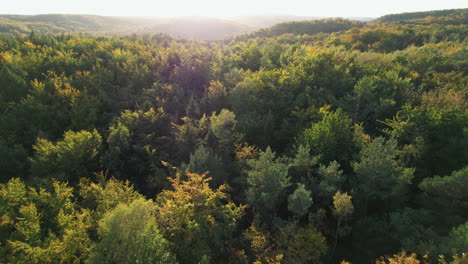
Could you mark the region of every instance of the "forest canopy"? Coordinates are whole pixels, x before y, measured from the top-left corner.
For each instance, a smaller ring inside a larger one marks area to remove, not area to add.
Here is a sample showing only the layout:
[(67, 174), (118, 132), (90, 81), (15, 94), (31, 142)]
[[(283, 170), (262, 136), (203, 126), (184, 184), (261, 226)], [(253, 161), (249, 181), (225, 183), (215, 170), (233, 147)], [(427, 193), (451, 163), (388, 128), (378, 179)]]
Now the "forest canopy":
[[(355, 263), (468, 263), (468, 42), (467, 8), (432, 12), (389, 15), (367, 23), (340, 19), (332, 19), (284, 23), (252, 33), (218, 41), (204, 41), (161, 35), (139, 34), (116, 36), (66, 33), (60, 30), (22, 28), (16, 34), (9, 28), (0, 37), (0, 263)], [(93, 27), (97, 21), (91, 16), (80, 22), (73, 18), (74, 27)]]

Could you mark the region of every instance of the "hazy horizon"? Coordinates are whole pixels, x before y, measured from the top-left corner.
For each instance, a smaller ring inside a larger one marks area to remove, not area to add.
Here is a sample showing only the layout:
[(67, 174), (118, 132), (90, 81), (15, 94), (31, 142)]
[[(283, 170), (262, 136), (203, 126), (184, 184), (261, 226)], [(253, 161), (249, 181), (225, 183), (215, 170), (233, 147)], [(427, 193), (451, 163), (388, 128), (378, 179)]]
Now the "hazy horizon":
[(205, 0), (194, 1), (186, 0), (174, 0), (170, 2), (159, 3), (158, 1), (141, 0), (127, 1), (102, 1), (82, 0), (79, 5), (75, 2), (71, 4), (64, 1), (52, 0), (37, 1), (25, 0), (20, 0), (3, 3), (1, 14), (27, 15), (52, 14), (79, 14), (109, 16), (150, 17), (194, 17), (229, 18), (244, 16), (282, 15), (299, 16), (324, 17), (365, 17), (374, 18), (389, 14), (448, 9), (467, 8), (468, 4), (464, 1), (459, 0), (433, 1), (415, 1), (397, 0), (381, 3), (369, 0), (344, 1), (340, 0), (331, 0), (319, 3), (314, 1), (294, 0), (289, 0), (286, 7), (283, 1), (252, 0), (239, 0), (235, 2), (229, 1)]

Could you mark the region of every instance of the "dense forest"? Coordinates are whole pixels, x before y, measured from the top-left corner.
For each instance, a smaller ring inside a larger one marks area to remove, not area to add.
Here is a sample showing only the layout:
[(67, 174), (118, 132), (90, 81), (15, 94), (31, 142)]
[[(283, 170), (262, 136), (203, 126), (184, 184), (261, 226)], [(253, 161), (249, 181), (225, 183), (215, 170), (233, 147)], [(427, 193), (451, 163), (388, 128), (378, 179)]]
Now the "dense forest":
[(367, 23), (340, 19), (331, 19), (285, 23), (223, 41), (200, 41), (161, 35), (106, 36), (49, 32), (12, 33), (0, 35), (0, 263), (363, 263), (450, 263), (457, 264), (468, 263), (468, 8), (433, 12), (390, 15)]

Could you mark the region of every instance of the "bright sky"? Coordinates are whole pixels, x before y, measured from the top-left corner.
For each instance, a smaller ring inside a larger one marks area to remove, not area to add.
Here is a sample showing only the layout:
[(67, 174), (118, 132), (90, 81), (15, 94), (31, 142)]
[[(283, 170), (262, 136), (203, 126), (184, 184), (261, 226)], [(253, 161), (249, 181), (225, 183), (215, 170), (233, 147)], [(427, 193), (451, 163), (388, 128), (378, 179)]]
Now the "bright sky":
[(3, 0), (0, 6), (0, 14), (47, 14), (54, 13), (77, 14), (90, 14), (116, 16), (207, 16), (220, 18), (243, 15), (276, 14), (283, 14), (326, 17), (376, 17), (392, 13), (461, 8), (468, 8), (468, 0), (343, 0), (221, 0), (72, 0)]

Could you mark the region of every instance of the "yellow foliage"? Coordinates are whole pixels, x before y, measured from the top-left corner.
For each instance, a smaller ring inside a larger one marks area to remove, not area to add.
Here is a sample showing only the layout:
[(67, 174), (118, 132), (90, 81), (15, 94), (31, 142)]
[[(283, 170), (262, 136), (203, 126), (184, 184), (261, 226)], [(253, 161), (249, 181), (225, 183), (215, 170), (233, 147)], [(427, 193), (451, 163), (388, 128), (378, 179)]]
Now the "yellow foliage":
[(330, 112), (332, 105), (328, 104), (326, 105), (325, 105), (319, 109), (319, 113), (324, 114), (324, 115), (330, 113)]
[(36, 205), (33, 203), (27, 205), (23, 205), (19, 208), (19, 212), (21, 215), (21, 217), (18, 217), (18, 222), (15, 226), (18, 231), (26, 238), (26, 241), (34, 241), (38, 239), (40, 234), (40, 221), (41, 215), (38, 211)]
[(96, 174), (98, 181), (96, 184), (87, 178), (81, 178), (80, 184), (80, 190), (79, 192), (84, 204), (89, 208), (93, 210), (97, 218), (99, 218), (107, 212), (113, 209), (120, 203), (124, 203), (129, 204), (133, 201), (142, 197), (142, 195), (138, 193), (128, 181), (119, 181), (113, 178), (106, 180), (105, 175), (103, 172)]
[(5, 64), (13, 62), (13, 56), (11, 52), (0, 52), (0, 63), (5, 63)]
[(267, 237), (263, 233), (258, 230), (257, 229), (255, 225), (251, 225), (248, 230), (246, 234), (249, 239), (250, 239), (251, 243), (251, 247), (256, 251), (265, 250), (267, 247), (268, 242)]
[(28, 49), (36, 49), (38, 46), (29, 41), (25, 41), (24, 44)]
[(200, 256), (199, 252), (208, 250), (216, 252), (222, 250), (226, 239), (230, 237), (236, 226), (238, 220), (244, 212), (245, 206), (236, 206), (229, 198), (225, 191), (227, 186), (222, 184), (218, 189), (214, 190), (208, 185), (212, 179), (205, 174), (187, 173), (184, 179), (178, 174), (175, 178), (168, 178), (172, 185), (172, 190), (168, 189), (162, 191), (157, 198), (156, 220), (166, 238), (175, 244), (174, 252), (178, 255), (188, 259), (199, 258)]
[(266, 257), (265, 262), (267, 264), (280, 264), (283, 258), (283, 255), (281, 254), (279, 254), (273, 257), (267, 258)]
[(245, 164), (247, 160), (252, 159), (256, 157), (258, 153), (258, 150), (256, 146), (254, 145), (248, 145), (244, 143), (245, 144), (237, 144), (236, 147), (236, 153), (235, 151), (236, 158), (238, 161), (244, 164)]
[(354, 207), (351, 201), (352, 197), (346, 193), (337, 192), (334, 196), (333, 199), (334, 209), (335, 207), (336, 212), (340, 217), (344, 217), (348, 216), (352, 214), (354, 210)]
[(74, 104), (75, 103), (77, 98), (80, 96), (80, 92), (78, 89), (71, 87), (72, 86), (68, 83), (64, 83), (62, 86), (62, 83), (58, 83), (60, 84), (55, 84), (55, 87), (58, 94), (64, 97), (69, 99), (72, 104)]
[(232, 214), (236, 217), (241, 215), (244, 207), (236, 208), (235, 204), (229, 202), (222, 207), (219, 203), (220, 200), (227, 200), (228, 196), (224, 191), (227, 186), (222, 184), (217, 190), (213, 190), (209, 187), (210, 177), (206, 177), (206, 174), (199, 174), (186, 172), (187, 180), (183, 181), (179, 174), (174, 178), (169, 178), (174, 190), (165, 190), (158, 196), (157, 201), (160, 206), (158, 208), (158, 217), (162, 225), (168, 228), (179, 228), (185, 224), (194, 225), (199, 225), (195, 221), (196, 210), (204, 209), (206, 214), (206, 220), (210, 223), (214, 223), (208, 214), (210, 209), (215, 210), (220, 209), (226, 213)]
[(360, 146), (362, 146), (371, 142), (371, 137), (367, 134), (366, 134), (364, 130), (363, 123), (358, 123), (360, 124), (355, 123), (354, 126), (354, 136), (353, 141), (357, 143)]
[(389, 257), (387, 258), (381, 257), (379, 261), (377, 259), (376, 264), (418, 264), (422, 263), (417, 259), (417, 254), (413, 253), (409, 255), (404, 251), (401, 252), (401, 253), (393, 255), (393, 257)]

